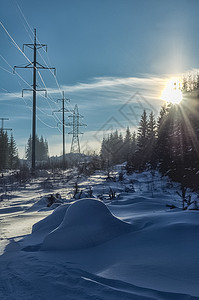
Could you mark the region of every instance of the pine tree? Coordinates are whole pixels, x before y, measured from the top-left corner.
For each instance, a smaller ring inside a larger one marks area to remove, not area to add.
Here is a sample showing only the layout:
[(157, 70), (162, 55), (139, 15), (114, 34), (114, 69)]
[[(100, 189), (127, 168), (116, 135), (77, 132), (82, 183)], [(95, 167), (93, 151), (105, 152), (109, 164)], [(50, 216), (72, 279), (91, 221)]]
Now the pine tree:
[(9, 164), (8, 157), (9, 159), (8, 152), (9, 154), (8, 147), (8, 137), (7, 132), (4, 132), (3, 129), (0, 129), (0, 170), (4, 169), (9, 167), (8, 162)]
[(155, 153), (156, 137), (157, 137), (156, 124), (155, 116), (154, 115), (152, 111), (149, 116), (148, 125), (148, 133), (147, 131), (148, 144), (147, 149), (148, 147), (148, 157), (147, 159), (149, 163), (150, 163), (152, 168), (155, 168), (156, 157)]
[(156, 147), (155, 152), (156, 150), (156, 156), (159, 166), (159, 170), (165, 175), (168, 170), (168, 163), (171, 159), (170, 154), (169, 137), (170, 123), (170, 119), (168, 116), (168, 111), (169, 107), (163, 106), (160, 111), (159, 116), (157, 123), (157, 138)]
[[(196, 85), (195, 90), (188, 92), (183, 93), (183, 100), (180, 104), (180, 110), (181, 128), (180, 126), (181, 134), (181, 144), (183, 144), (184, 169), (184, 181), (186, 185), (194, 189), (198, 190), (199, 174), (199, 116), (199, 103), (198, 88)], [(198, 75), (195, 79), (198, 80)]]
[(175, 105), (171, 105), (166, 109), (162, 109), (158, 123), (158, 135), (156, 151), (159, 163), (159, 168), (162, 173), (168, 175), (172, 180), (180, 182), (181, 184), (182, 193), (184, 194), (186, 187), (198, 188), (198, 184), (199, 176), (198, 172), (199, 168), (199, 127), (198, 123), (199, 115), (199, 102), (197, 94), (192, 91), (186, 92), (186, 96), (185, 100), (177, 106)]
[(156, 133), (156, 122), (155, 117), (153, 112), (151, 112), (149, 116), (148, 125), (148, 131), (147, 133), (148, 139), (153, 139), (151, 140), (155, 139)]
[(48, 143), (46, 138), (44, 142), (44, 146), (45, 156), (46, 156), (45, 160), (48, 160), (49, 156)]
[(111, 147), (112, 159), (112, 163), (115, 164), (120, 163), (122, 160), (123, 142), (123, 139), (121, 134), (118, 134), (118, 133), (117, 129), (112, 135), (112, 143)]
[(30, 134), (26, 147), (25, 152), (25, 156), (28, 161), (31, 161), (32, 153), (32, 138)]
[(132, 134), (131, 147), (131, 154), (134, 155), (136, 151), (137, 146), (137, 142), (136, 133), (135, 130)]
[[(46, 139), (45, 141), (42, 135), (40, 138), (36, 135), (35, 143), (36, 153), (35, 157), (37, 162), (47, 161), (48, 159), (48, 144)], [(31, 161), (32, 155), (32, 139), (31, 134), (30, 136), (27, 143), (25, 154), (26, 159), (29, 161)]]
[(111, 166), (118, 163), (122, 163), (124, 161), (124, 157), (123, 153), (124, 149), (124, 144), (123, 137), (121, 133), (119, 134), (117, 130), (108, 135), (108, 137), (104, 137), (102, 141), (100, 153), (102, 164), (102, 166), (108, 165)]
[(145, 109), (142, 115), (141, 114), (141, 119), (139, 123), (138, 131), (138, 135), (137, 140), (138, 149), (141, 150), (146, 147), (147, 141), (148, 126), (147, 115)]
[(11, 132), (11, 136), (9, 140), (8, 147), (8, 156), (9, 168), (12, 169), (17, 168), (19, 161), (18, 157), (18, 153), (16, 143), (14, 139), (13, 135)]
[(139, 123), (137, 138), (137, 144), (136, 159), (137, 163), (136, 168), (137, 168), (141, 170), (145, 168), (146, 166), (148, 155), (148, 151), (147, 147), (148, 143), (148, 124), (146, 111), (144, 110)]
[(37, 138), (36, 149), (36, 160), (39, 161), (47, 161), (48, 157), (48, 144), (46, 140), (44, 142), (44, 139), (42, 135), (39, 140), (39, 138)]
[(131, 154), (131, 135), (129, 127), (127, 127), (126, 132), (124, 139), (124, 145), (122, 150), (123, 154), (124, 160), (128, 162), (130, 160)]
[(138, 164), (137, 163), (137, 156), (139, 155), (136, 155), (137, 145), (136, 133), (135, 131), (131, 134), (130, 151), (130, 155), (128, 157), (126, 167), (127, 173), (132, 173), (135, 169)]
[(111, 162), (113, 165), (117, 163), (118, 159), (118, 150), (119, 152), (118, 145), (118, 131), (116, 130), (115, 132), (111, 133), (110, 139), (110, 143), (111, 157)]

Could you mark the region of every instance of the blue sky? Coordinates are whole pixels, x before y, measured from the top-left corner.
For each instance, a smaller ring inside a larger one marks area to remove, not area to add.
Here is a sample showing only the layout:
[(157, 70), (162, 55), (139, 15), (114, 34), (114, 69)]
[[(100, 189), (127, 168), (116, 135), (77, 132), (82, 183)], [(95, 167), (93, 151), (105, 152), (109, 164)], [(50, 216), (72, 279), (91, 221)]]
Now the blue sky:
[[(57, 72), (56, 81), (52, 73), (46, 70), (41, 71), (42, 80), (38, 74), (38, 83), (41, 88), (47, 87), (48, 97), (42, 97), (42, 93), (37, 95), (37, 133), (44, 136), (48, 141), (51, 155), (60, 155), (62, 150), (61, 125), (57, 129), (57, 124), (61, 118), (61, 114), (52, 115), (52, 110), (58, 110), (60, 105), (55, 102), (61, 95), (61, 90), (65, 91), (65, 96), (71, 99), (68, 109), (72, 109), (76, 102), (87, 126), (81, 139), (82, 150), (97, 150), (100, 140), (107, 130), (119, 128), (123, 131), (128, 124), (134, 130), (144, 107), (148, 112), (153, 109), (156, 115), (163, 102), (159, 97), (167, 79), (175, 75), (198, 69), (199, 62), (198, 58), (199, 46), (198, 38), (199, 26), (198, 18), (199, 0), (175, 0), (171, 1), (153, 0), (61, 0), (54, 1), (40, 0), (31, 1), (27, 0), (1, 0), (0, 20), (2, 25), (0, 29), (1, 48), (0, 53), (0, 100), (1, 112), (0, 117), (8, 117), (9, 121), (5, 121), (5, 126), (13, 128), (13, 132), (19, 149), (20, 156), (23, 157), (25, 145), (31, 131), (32, 108), (32, 97), (29, 92), (21, 99), (21, 89), (30, 87), (32, 80), (31, 70), (18, 70), (16, 75), (12, 75), (12, 66), (17, 65), (24, 65), (28, 63), (27, 58), (16, 48), (16, 44), (22, 48), (23, 43), (31, 43), (33, 36), (33, 28), (37, 29), (38, 42), (45, 43), (49, 46), (47, 54), (42, 50), (38, 53), (38, 61), (56, 68)], [(32, 52), (26, 48), (25, 55), (32, 61)], [(67, 152), (70, 148), (71, 136), (67, 135)], [(8, 33), (15, 42), (15, 47)]]

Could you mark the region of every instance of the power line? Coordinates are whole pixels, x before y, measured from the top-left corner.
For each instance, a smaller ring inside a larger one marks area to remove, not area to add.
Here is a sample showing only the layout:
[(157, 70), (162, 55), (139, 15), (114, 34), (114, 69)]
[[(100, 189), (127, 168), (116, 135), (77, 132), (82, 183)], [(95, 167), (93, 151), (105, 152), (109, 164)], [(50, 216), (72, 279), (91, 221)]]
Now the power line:
[(11, 73), (9, 74), (13, 75), (13, 73), (6, 69), (0, 66), (0, 68), (8, 73)]
[[(27, 19), (24, 14), (18, 3), (16, 2), (18, 8), (22, 16), (29, 28), (32, 33), (33, 33), (33, 30), (27, 20)], [(61, 95), (62, 93), (61, 88), (56, 77), (54, 73), (50, 70), (50, 71), (52, 74), (54, 78), (60, 93)], [(46, 65), (47, 66), (48, 66), (47, 62), (45, 60), (39, 50), (38, 53), (43, 61)], [(50, 60), (47, 52), (47, 57), (50, 64)], [(26, 28), (25, 28), (29, 36), (30, 36), (30, 35)], [(37, 39), (38, 43), (41, 44), (38, 38)], [(43, 47), (42, 49), (44, 50)]]
[[(34, 68), (33, 64), (25, 54), (20, 48), (14, 39), (2, 23), (1, 21), (0, 24), (4, 30), (11, 40), (12, 44), (17, 48), (28, 61), (30, 64), (24, 67), (19, 67), (21, 68)], [(41, 54), (39, 50), (38, 53), (46, 65), (45, 69), (46, 68), (49, 69), (51, 73), (52, 73), (58, 88), (61, 94), (61, 89), (57, 79), (54, 72), (52, 72), (52, 69), (56, 70), (53, 68), (48, 67), (48, 66), (45, 60)], [(33, 33), (33, 31), (26, 18), (18, 4), (17, 3), (18, 8), (20, 11), (23, 17), (31, 32)], [(27, 82), (19, 73), (15, 71), (15, 72), (19, 78), (23, 80), (27, 85), (31, 87), (31, 90), (35, 91), (34, 90)], [(54, 103), (55, 105), (56, 103), (52, 98), (47, 95), (46, 99), (48, 104), (51, 109), (52, 110), (53, 110), (52, 107), (47, 99), (48, 99)], [(41, 44), (37, 38), (35, 39), (38, 41), (38, 45), (41, 45), (46, 46), (44, 47), (39, 47), (37, 50), (46, 48), (46, 53), (47, 51), (47, 46), (43, 44)], [(39, 76), (47, 91), (47, 88), (43, 79), (39, 71), (38, 72)], [(59, 118), (55, 115), (52, 115), (55, 121), (57, 122), (55, 119), (55, 118), (60, 122)], [(47, 126), (53, 128), (42, 121), (42, 120), (37, 117), (39, 120)], [(10, 66), (8, 62), (1, 56), (8, 65)], [(24, 44), (27, 46), (34, 45), (32, 44)], [(48, 60), (50, 61), (48, 54), (47, 52), (47, 54)], [(73, 113), (73, 110), (70, 108), (71, 113)], [(57, 129), (61, 132), (58, 126)], [(39, 93), (42, 97), (44, 97), (43, 95)], [(31, 35), (28, 32), (29, 36)], [(30, 90), (28, 89), (23, 89), (26, 90)]]
[[(32, 171), (34, 174), (35, 168), (35, 157), (36, 133), (36, 94), (38, 90), (37, 88), (36, 77), (38, 68), (39, 69), (53, 69), (55, 72), (55, 68), (44, 66), (38, 62), (37, 61), (37, 50), (44, 47), (47, 51), (47, 45), (45, 44), (37, 43), (36, 38), (36, 29), (34, 29), (34, 44), (24, 44), (23, 46), (23, 50), (25, 46), (33, 50), (33, 62), (31, 62), (28, 58), (28, 60), (30, 63), (23, 67), (21, 66), (14, 66), (14, 70), (17, 68), (25, 68), (27, 69), (32, 68), (33, 70), (33, 85), (31, 89), (23, 89), (22, 92), (22, 94), (24, 90), (28, 90), (33, 92), (33, 108), (32, 127)], [(40, 91), (45, 91), (46, 93), (46, 90), (40, 89)]]
[[(32, 63), (22, 50), (21, 50), (19, 46), (11, 35), (5, 27), (1, 21), (0, 24), (4, 30), (11, 40), (13, 44), (22, 54), (29, 62), (31, 65)], [(48, 66), (45, 60), (41, 54), (40, 55), (40, 51), (38, 51), (39, 54), (46, 65), (50, 71), (52, 73), (58, 88), (60, 92), (60, 94), (62, 94), (61, 89), (54, 72), (52, 72), (51, 68)], [(28, 25), (31, 31), (32, 33), (33, 31), (28, 23), (28, 22), (25, 17), (23, 13), (22, 12), (22, 17), (23, 15), (24, 19)], [(37, 38), (38, 44), (41, 44), (38, 39)], [(40, 48), (44, 50), (44, 47), (42, 47)], [(51, 101), (55, 103), (54, 101), (50, 99)], [(47, 52), (47, 56), (48, 58), (48, 54)], [(44, 97), (43, 95), (40, 96)], [(23, 77), (22, 80), (24, 80)], [(41, 74), (40, 77), (41, 79)], [(19, 77), (19, 74), (18, 75)], [(72, 112), (72, 109), (71, 110)]]
[[(30, 25), (28, 21), (21, 8), (17, 2), (16, 0), (16, 4), (25, 22), (29, 28), (29, 31), (30, 29), (31, 33), (34, 33), (33, 30)], [(56, 76), (55, 77), (54, 71), (53, 73), (51, 69), (50, 71), (52, 74), (55, 80), (57, 86), (61, 95), (62, 95), (62, 93), (61, 88)], [(47, 67), (48, 65), (46, 61), (40, 52), (39, 50), (38, 53), (45, 64)], [(41, 72), (38, 72), (41, 79), (46, 89), (47, 89), (45, 85), (44, 81), (40, 73)], [(46, 50), (48, 60), (50, 64), (51, 64), (48, 53)], [(27, 29), (25, 28), (30, 38), (31, 38), (31, 37)], [(41, 44), (38, 38), (37, 39), (38, 43)], [(71, 109), (71, 113), (73, 111), (72, 107)], [(44, 52), (44, 48), (40, 48), (43, 50)], [(53, 99), (51, 100), (55, 103), (53, 100)]]
[[(25, 83), (31, 88), (33, 87), (15, 70), (15, 74)], [(58, 104), (57, 103), (49, 98), (48, 95), (45, 98), (40, 92), (39, 94), (40, 96), (46, 99), (47, 102), (51, 110), (53, 111), (53, 109), (51, 105), (48, 101), (48, 97), (54, 104)], [(59, 132), (61, 132), (58, 126), (53, 126), (49, 125), (43, 121), (37, 116), (36, 116), (40, 121), (41, 122), (45, 125), (50, 128), (57, 128)], [(9, 67), (13, 70), (13, 68), (4, 57), (0, 54), (1, 57)], [(57, 116), (55, 115), (51, 115), (56, 123), (57, 125), (57, 122), (61, 122)], [(14, 95), (18, 98), (22, 98), (15, 93), (7, 91), (9, 90), (4, 89), (6, 92)], [(30, 106), (29, 107), (27, 103), (24, 98), (23, 96), (23, 100), (26, 105), (27, 106), (32, 110)], [(43, 114), (47, 115), (44, 111), (37, 107), (37, 109), (43, 113)], [(21, 84), (18, 80), (18, 82), (21, 87)], [(12, 75), (14, 74), (6, 70), (8, 72), (12, 74)], [(29, 97), (28, 99), (31, 101), (31, 100)], [(40, 74), (39, 70), (38, 73)], [(45, 83), (44, 84), (45, 86)]]
[[(25, 54), (20, 48), (14, 39), (10, 34), (1, 21), (0, 24), (4, 30), (11, 40), (12, 43), (23, 55), (30, 63), (31, 66), (32, 64), (32, 63)], [(58, 126), (51, 126), (46, 123), (43, 121), (37, 116), (36, 117), (37, 119), (45, 125), (50, 128), (56, 128), (61, 132)], [(25, 82), (31, 89), (32, 91), (32, 86), (28, 84), (28, 83), (15, 69), (15, 72), (19, 78)], [(46, 99), (49, 106), (52, 111), (53, 109), (48, 100), (48, 99), (54, 103), (55, 104), (57, 103), (51, 98), (47, 95)], [(60, 121), (57, 115), (51, 115), (55, 121), (56, 123)], [(21, 7), (18, 7), (20, 10), (23, 16), (23, 17), (28, 25), (29, 29), (30, 27), (31, 32), (33, 32), (25, 17), (20, 8)], [(11, 69), (13, 69), (7, 61), (2, 55), (0, 55), (2, 58)], [(59, 88), (60, 89), (59, 85), (55, 76), (51, 69), (49, 68), (54, 77)], [(40, 77), (45, 87), (47, 87), (46, 86), (42, 77), (39, 71), (38, 72)], [(41, 57), (43, 61), (45, 61), (39, 51), (38, 52)], [(10, 73), (9, 71), (1, 67), (1, 69)], [(42, 110), (38, 108), (43, 114), (45, 114)], [(40, 93), (39, 93), (41, 97), (45, 97)], [(28, 105), (27, 104), (24, 98), (23, 99), (24, 101), (26, 105)], [(30, 108), (29, 105), (28, 108)], [(39, 44), (41, 44), (40, 42)], [(43, 50), (43, 47), (42, 48)], [(23, 95), (23, 92), (22, 93)]]
[[(25, 54), (20, 48), (19, 46), (11, 35), (5, 27), (1, 21), (0, 24), (4, 30), (11, 40), (13, 45), (17, 48), (28, 61), (30, 64), (31, 65), (34, 67), (33, 64)], [(39, 51), (38, 52), (39, 54), (46, 65), (46, 69), (47, 67), (53, 75), (57, 84), (57, 85), (59, 89), (61, 94), (60, 84), (59, 86), (59, 84), (56, 78), (55, 73), (54, 73), (50, 70), (53, 69), (55, 70), (55, 68), (50, 68), (47, 64), (44, 59), (41, 55)], [(43, 44), (44, 47), (39, 47), (37, 50), (39, 50), (41, 48), (43, 49), (45, 46), (46, 50), (47, 53), (47, 45), (45, 45)], [(26, 44), (26, 46), (29, 46), (34, 44)], [(39, 41), (38, 45), (42, 45)], [(23, 68), (25, 67), (21, 67), (19, 68)]]
[[(15, 74), (25, 83), (31, 88), (31, 92), (32, 90), (32, 86), (18, 73), (15, 69), (14, 74)], [(13, 70), (13, 68), (4, 57), (0, 54), (0, 55), (2, 58), (11, 69)], [(47, 98), (45, 97), (41, 94), (39, 93), (40, 96), (44, 98)]]
[[(34, 34), (34, 32), (27, 20), (27, 19), (24, 14), (18, 3), (16, 1), (16, 4), (24, 20), (28, 26), (32, 34)], [(50, 69), (50, 71), (54, 77), (60, 92), (61, 94), (61, 89), (56, 77), (52, 71)], [(48, 65), (42, 55), (41, 54), (39, 50), (38, 52), (41, 58), (46, 65), (47, 67)], [(25, 28), (30, 38), (32, 39), (32, 38), (26, 28)], [(38, 43), (41, 44), (38, 38), (37, 39)], [(49, 57), (47, 52), (47, 56), (50, 63)], [(43, 47), (42, 49), (44, 50)]]
[[(34, 35), (34, 31), (33, 30), (29, 24), (21, 8), (17, 2), (18, 1), (15, 1), (18, 9), (22, 16), (29, 28), (32, 34)], [(32, 41), (33, 43), (34, 41), (32, 37), (25, 26), (23, 22), (23, 24), (25, 29), (29, 36)]]

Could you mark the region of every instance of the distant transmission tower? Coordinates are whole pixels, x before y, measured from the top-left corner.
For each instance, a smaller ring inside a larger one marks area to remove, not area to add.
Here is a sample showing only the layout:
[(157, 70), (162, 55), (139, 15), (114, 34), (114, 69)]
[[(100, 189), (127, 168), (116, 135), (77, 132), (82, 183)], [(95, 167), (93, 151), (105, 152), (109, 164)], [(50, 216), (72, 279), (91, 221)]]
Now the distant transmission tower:
[(63, 147), (63, 169), (65, 169), (65, 125), (66, 127), (65, 122), (65, 112), (69, 112), (69, 110), (65, 108), (65, 105), (64, 105), (66, 101), (70, 102), (70, 100), (65, 98), (64, 94), (64, 90), (62, 93), (62, 99), (58, 99), (58, 101), (62, 101), (62, 108), (57, 111), (53, 111), (53, 113), (56, 112), (61, 112), (62, 114), (62, 131)]
[(73, 114), (68, 117), (71, 117), (73, 121), (66, 124), (68, 126), (72, 126), (72, 131), (68, 133), (71, 134), (72, 134), (72, 139), (71, 148), (70, 152), (73, 153), (80, 153), (80, 147), (79, 138), (79, 134), (83, 134), (83, 133), (79, 131), (79, 127), (82, 126), (86, 126), (86, 124), (84, 124), (79, 120), (84, 117), (83, 116), (79, 114), (78, 107), (76, 103), (74, 110), (73, 109)]

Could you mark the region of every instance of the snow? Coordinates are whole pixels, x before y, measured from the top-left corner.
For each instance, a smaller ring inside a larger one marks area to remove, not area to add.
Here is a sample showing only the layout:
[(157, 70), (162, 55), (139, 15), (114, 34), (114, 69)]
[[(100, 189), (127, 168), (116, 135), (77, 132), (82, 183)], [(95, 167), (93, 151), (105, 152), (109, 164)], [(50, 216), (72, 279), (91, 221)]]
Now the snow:
[[(83, 192), (91, 186), (94, 198), (88, 198), (77, 200), (69, 198), (72, 193), (73, 180), (64, 182), (64, 175), (61, 181), (53, 182), (53, 189), (50, 193), (59, 193), (64, 196), (57, 207), (47, 207), (46, 199), (50, 191), (42, 189), (41, 178), (33, 183), (12, 193), (0, 203), (0, 299), (19, 300), (37, 300), (65, 299), (69, 300), (100, 299), (166, 300), (190, 300), (199, 299), (199, 258), (198, 254), (199, 244), (199, 212), (190, 205), (189, 209), (183, 211), (180, 197), (175, 192), (180, 190), (178, 184), (168, 182), (167, 178), (162, 178), (157, 172), (152, 176), (151, 172), (136, 173), (129, 176), (124, 173), (124, 181), (107, 181), (104, 172), (98, 172), (90, 177), (79, 179), (78, 186)], [(116, 198), (110, 199), (108, 195), (110, 188), (117, 194)], [(197, 195), (193, 193), (192, 200), (198, 199)], [(114, 174), (120, 171), (119, 165)], [(168, 205), (177, 207), (172, 210)], [(126, 189), (133, 184), (133, 189)], [(103, 200), (96, 199), (100, 195)]]
[(68, 209), (69, 205), (70, 204), (62, 204), (64, 205), (60, 205), (57, 209), (54, 210), (52, 214), (51, 214), (47, 217), (43, 219), (37, 223), (34, 224), (32, 228), (32, 233), (40, 233), (42, 232), (47, 234), (48, 233), (55, 229), (59, 226), (63, 219), (67, 209)]
[(46, 236), (42, 245), (41, 250), (59, 250), (78, 249), (92, 247), (100, 244), (110, 240), (122, 234), (129, 232), (132, 226), (124, 222), (113, 216), (107, 207), (102, 201), (90, 198), (91, 199), (84, 199), (77, 201), (70, 205), (66, 211), (65, 215), (61, 224)]

